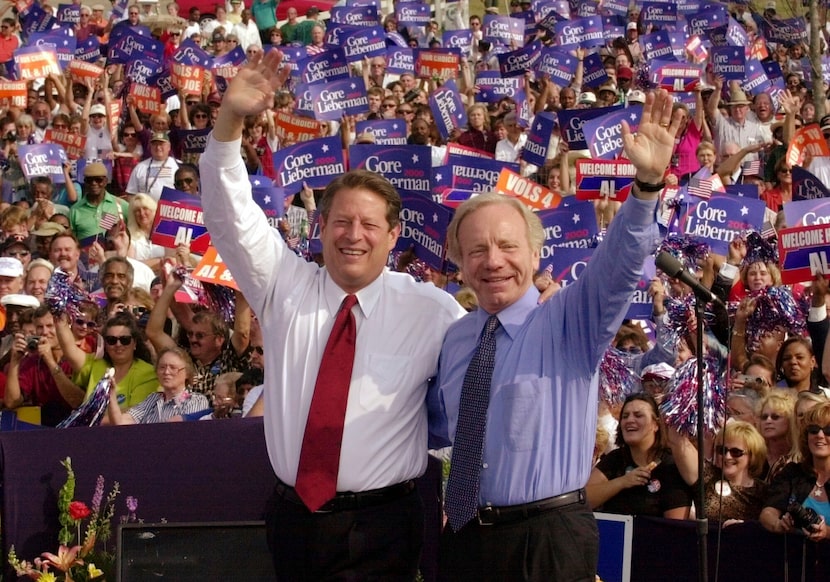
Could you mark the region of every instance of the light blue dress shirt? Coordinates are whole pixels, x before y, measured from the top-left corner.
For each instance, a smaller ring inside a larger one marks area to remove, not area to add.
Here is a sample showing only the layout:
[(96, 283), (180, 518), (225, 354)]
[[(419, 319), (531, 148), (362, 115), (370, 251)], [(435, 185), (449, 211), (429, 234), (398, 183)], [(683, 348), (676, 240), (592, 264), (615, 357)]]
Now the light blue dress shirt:
[[(659, 235), (655, 219), (656, 201), (643, 201), (630, 196), (611, 224), (605, 241), (600, 245), (578, 280), (541, 305), (537, 305), (539, 294), (533, 286), (517, 302), (498, 313), (502, 328), (497, 331), (497, 350), (490, 397), (481, 474), (479, 506), (512, 506), (550, 497), (584, 487), (590, 473), (597, 417), (598, 380), (597, 370), (600, 359), (621, 324), (648, 255), (655, 250)], [(489, 314), (480, 308), (452, 325), (444, 339), (437, 378), (432, 383), (428, 397), (431, 448), (450, 445), (455, 434), (463, 378)]]

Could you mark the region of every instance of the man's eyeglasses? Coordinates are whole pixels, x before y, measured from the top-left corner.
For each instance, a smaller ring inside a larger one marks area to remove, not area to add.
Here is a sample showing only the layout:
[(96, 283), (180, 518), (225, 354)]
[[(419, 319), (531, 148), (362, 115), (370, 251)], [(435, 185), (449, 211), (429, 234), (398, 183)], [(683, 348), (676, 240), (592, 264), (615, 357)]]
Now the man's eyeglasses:
[(398, 109), (396, 112), (397, 114), (402, 115), (412, 114), (415, 112), (412, 110), (402, 109)]
[(69, 127), (65, 124), (52, 124), (52, 128), (54, 129), (61, 130), (65, 130)]
[(124, 132), (123, 135), (124, 138), (130, 137), (134, 137), (136, 136), (136, 132)]
[(174, 186), (178, 189), (183, 186), (188, 186), (192, 185), (195, 181), (195, 179), (191, 177), (187, 177), (185, 178), (179, 179), (174, 181)]
[(78, 326), (83, 328), (84, 326), (88, 329), (93, 329), (97, 327), (97, 323), (94, 321), (88, 321), (84, 319), (79, 317), (74, 319), (74, 323)]
[(776, 413), (765, 413), (760, 416), (761, 420), (765, 421), (768, 420), (778, 421), (780, 419), (784, 416)]
[(84, 178), (84, 182), (88, 184), (102, 184), (106, 183), (106, 178), (101, 176), (92, 176), (90, 177), (86, 177)]
[(258, 353), (256, 354), (262, 355), (264, 354), (264, 350), (262, 346), (253, 346), (252, 349), (252, 351)]
[(192, 107), (199, 104), (201, 102), (197, 101), (187, 101), (186, 104), (188, 107)]
[(105, 336), (104, 339), (107, 345), (114, 346), (119, 343), (123, 346), (127, 346), (131, 344), (133, 340), (132, 335), (125, 335), (123, 336)]
[(383, 106), (383, 108), (388, 109), (396, 108), (397, 106), (396, 104), (392, 103), (384, 103)]
[(745, 455), (747, 452), (739, 448), (735, 447), (728, 448), (722, 445), (720, 445), (715, 447), (715, 452), (722, 456), (726, 456), (727, 453), (736, 459), (741, 457)]
[(20, 257), (26, 257), (30, 255), (30, 251), (28, 250), (20, 250), (18, 251), (6, 251), (6, 256), (17, 258)]
[(171, 36), (176, 37), (180, 36), (182, 34), (178, 32), (173, 32), (172, 31)]
[(792, 170), (788, 168), (782, 168), (778, 170), (778, 173), (789, 174), (793, 173), (792, 172)]
[(821, 431), (826, 437), (830, 437), (830, 425), (822, 427), (812, 424), (806, 427), (807, 433), (811, 435), (818, 435)]
[(199, 342), (207, 337), (214, 336), (217, 334), (211, 333), (197, 332), (187, 331), (186, 335), (188, 339), (195, 339)]
[(157, 368), (158, 372), (167, 372), (178, 373), (184, 370), (186, 367), (179, 367), (171, 365), (159, 365)]

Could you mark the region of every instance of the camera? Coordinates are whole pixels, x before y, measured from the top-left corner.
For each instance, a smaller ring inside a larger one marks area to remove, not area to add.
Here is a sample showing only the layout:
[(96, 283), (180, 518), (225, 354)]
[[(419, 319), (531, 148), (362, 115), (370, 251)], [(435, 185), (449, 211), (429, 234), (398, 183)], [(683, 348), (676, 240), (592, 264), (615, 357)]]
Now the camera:
[(15, 133), (10, 132), (3, 136), (3, 140), (7, 142), (14, 142), (18, 139), (17, 138)]
[(32, 351), (37, 351), (39, 344), (40, 340), (40, 336), (28, 336), (26, 339), (26, 346), (27, 350)]
[(790, 514), (795, 526), (800, 529), (812, 530), (813, 526), (819, 525), (821, 520), (818, 514), (812, 508), (806, 508), (800, 504), (796, 503), (790, 503), (787, 508), (787, 513)]

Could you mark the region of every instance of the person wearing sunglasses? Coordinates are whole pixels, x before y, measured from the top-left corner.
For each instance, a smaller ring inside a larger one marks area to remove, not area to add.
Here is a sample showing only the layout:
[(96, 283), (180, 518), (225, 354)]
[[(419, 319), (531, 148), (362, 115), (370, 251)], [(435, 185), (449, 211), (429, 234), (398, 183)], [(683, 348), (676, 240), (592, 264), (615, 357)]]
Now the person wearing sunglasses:
[(602, 457), (597, 465), (591, 472), (586, 488), (588, 502), (593, 509), (610, 513), (683, 519), (687, 519), (692, 500), (689, 488), (683, 481), (670, 451), (656, 401), (649, 394), (637, 393), (627, 396), (621, 410), (616, 441), (618, 448)]
[[(61, 348), (72, 369), (72, 380), (84, 390), (86, 400), (92, 395), (96, 386), (109, 368), (115, 368), (115, 397), (119, 407), (123, 411), (142, 402), (158, 388), (159, 382), (152, 361), (152, 356), (132, 315), (127, 312), (118, 313), (107, 321), (101, 331), (103, 342), (103, 355), (88, 353), (77, 344), (74, 329), (82, 327), (97, 335), (94, 321), (82, 312), (76, 317), (82, 321), (77, 322), (65, 315), (58, 318), (57, 333)], [(103, 424), (108, 424), (108, 419), (104, 418)]]
[(152, 135), (150, 141), (150, 157), (137, 164), (131, 173), (127, 188), (128, 194), (134, 195), (140, 193), (147, 194), (158, 202), (164, 187), (174, 188), (174, 176), (179, 167), (179, 163), (171, 154), (171, 144), (169, 134), (164, 131), (155, 131)]
[(13, 236), (7, 238), (0, 246), (0, 257), (9, 257), (14, 258), (21, 262), (24, 272), (32, 260), (32, 253), (29, 244), (29, 239), (18, 236)]
[(793, 460), (794, 454), (797, 449), (797, 432), (794, 412), (795, 398), (791, 393), (781, 390), (774, 390), (762, 400), (759, 418), (759, 430), (764, 439), (767, 449), (767, 456), (761, 476), (767, 483), (771, 482), (787, 463)]
[(760, 193), (760, 199), (765, 202), (767, 207), (775, 212), (783, 211), (783, 205), (792, 201), (793, 189), (792, 170), (785, 157), (781, 157), (775, 165), (773, 181), (773, 187), (765, 190)]
[(127, 216), (128, 208), (127, 202), (112, 195), (107, 190), (109, 179), (106, 167), (100, 161), (86, 164), (84, 174), (83, 197), (70, 209), (69, 218), (72, 232), (80, 239), (91, 237), (106, 232), (101, 226), (101, 218), (105, 215), (113, 215), (117, 217)]
[(139, 132), (136, 127), (132, 122), (128, 122), (122, 127), (120, 135), (120, 141), (113, 139), (113, 151), (114, 163), (113, 172), (116, 184), (119, 192), (126, 192), (126, 188), (129, 180), (130, 175), (135, 167), (142, 159), (145, 151), (140, 139)]
[(172, 346), (161, 351), (155, 368), (158, 379), (159, 390), (152, 393), (139, 404), (123, 412), (117, 400), (116, 391), (112, 391), (107, 415), (109, 424), (117, 425), (132, 424), (144, 424), (179, 420), (186, 415), (210, 409), (209, 400), (202, 394), (190, 391), (189, 386), (194, 376), (194, 365), (187, 352), (180, 348)]
[[(830, 483), (830, 403), (822, 403), (805, 414), (803, 427), (798, 434), (798, 448), (801, 460), (787, 464), (769, 486), (769, 491), (760, 518), (761, 524), (772, 533), (791, 533), (800, 531), (811, 541), (816, 542), (830, 539)], [(805, 508), (816, 512), (812, 520), (804, 514)]]

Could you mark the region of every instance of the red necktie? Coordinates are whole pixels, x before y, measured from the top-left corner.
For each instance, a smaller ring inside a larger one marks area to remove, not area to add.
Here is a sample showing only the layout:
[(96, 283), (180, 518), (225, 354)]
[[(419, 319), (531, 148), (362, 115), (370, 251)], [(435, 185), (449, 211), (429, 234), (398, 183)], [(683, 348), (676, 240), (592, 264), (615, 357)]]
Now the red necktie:
[(295, 488), (298, 494), (310, 511), (314, 512), (335, 496), (346, 408), (354, 360), (356, 337), (356, 322), (351, 310), (358, 300), (354, 295), (347, 295), (341, 305), (325, 348), (317, 378), (304, 434)]

